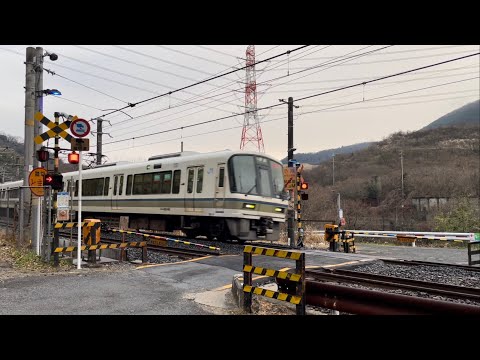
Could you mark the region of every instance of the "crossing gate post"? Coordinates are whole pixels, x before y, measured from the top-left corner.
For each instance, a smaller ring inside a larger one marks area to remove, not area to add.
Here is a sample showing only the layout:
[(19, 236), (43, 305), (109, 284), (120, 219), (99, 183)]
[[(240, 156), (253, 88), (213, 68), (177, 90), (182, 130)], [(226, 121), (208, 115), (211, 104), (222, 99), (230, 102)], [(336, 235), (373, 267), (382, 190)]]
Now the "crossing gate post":
[[(252, 312), (251, 306), (252, 304), (252, 293), (250, 292), (244, 292), (244, 310), (250, 313)], [(250, 272), (244, 271), (243, 275), (244, 279), (244, 287), (245, 289), (245, 285), (252, 286), (252, 273)], [(251, 253), (244, 252), (244, 269), (246, 264), (247, 265), (252, 266), (252, 253), (250, 252)]]
[[(252, 293), (270, 298), (288, 302), (297, 305), (296, 310), (297, 315), (305, 315), (305, 279), (305, 254), (301, 252), (280, 250), (268, 248), (258, 247), (247, 245), (244, 249), (244, 264), (243, 268), (244, 276), (243, 290), (244, 294), (244, 310), (251, 312), (252, 297)], [(253, 254), (296, 260), (296, 269), (294, 273), (284, 271), (253, 266), (252, 261)], [(276, 278), (279, 286), (279, 291), (274, 291), (252, 285), (252, 273)], [(281, 292), (280, 285), (282, 283), (291, 284), (295, 282), (297, 283), (293, 290), (293, 296), (287, 288), (287, 292)]]

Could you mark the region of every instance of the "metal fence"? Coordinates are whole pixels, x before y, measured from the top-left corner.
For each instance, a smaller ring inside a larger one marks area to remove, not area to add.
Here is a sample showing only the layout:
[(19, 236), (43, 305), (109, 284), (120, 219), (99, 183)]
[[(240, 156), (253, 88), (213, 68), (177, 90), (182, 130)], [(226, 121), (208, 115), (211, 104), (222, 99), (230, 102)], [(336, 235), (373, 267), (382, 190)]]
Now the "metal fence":
[(24, 187), (20, 186), (7, 189), (0, 188), (0, 226), (7, 240), (15, 243), (18, 248), (23, 247), (30, 248), (35, 251), (37, 255), (41, 255), (45, 260), (49, 260), (51, 247), (52, 230), (51, 232), (52, 215), (49, 210), (52, 206), (51, 191), (51, 187), (40, 187), (44, 189), (44, 196), (39, 197), (32, 194), (30, 187)]

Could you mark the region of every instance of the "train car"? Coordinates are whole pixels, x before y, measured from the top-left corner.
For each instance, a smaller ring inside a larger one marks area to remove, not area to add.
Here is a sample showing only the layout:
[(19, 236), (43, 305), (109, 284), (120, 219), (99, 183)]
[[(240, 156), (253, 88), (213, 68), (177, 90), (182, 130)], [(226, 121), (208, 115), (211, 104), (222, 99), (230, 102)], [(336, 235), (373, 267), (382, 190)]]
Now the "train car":
[[(16, 181), (4, 183), (0, 183), (0, 216), (6, 216), (7, 213), (6, 208), (13, 209), (18, 206), (19, 200), (19, 191), (20, 193), (19, 187), (23, 185), (23, 180), (18, 180), (20, 181)], [(10, 216), (12, 216), (13, 212), (9, 211)]]
[[(118, 220), (120, 216), (128, 216), (129, 228), (165, 231), (183, 230), (188, 237), (205, 236), (209, 239), (232, 239), (241, 242), (258, 239), (275, 241), (279, 239), (279, 227), (285, 220), (285, 214), (287, 207), (287, 194), (284, 190), (283, 168), (281, 163), (272, 157), (262, 153), (226, 150), (217, 152), (205, 153), (184, 152), (151, 157), (144, 163), (122, 163), (99, 166), (95, 168), (82, 171), (82, 218), (95, 217), (104, 220)], [(78, 189), (78, 172), (64, 173), (64, 190), (73, 193), (73, 208), (77, 211)]]

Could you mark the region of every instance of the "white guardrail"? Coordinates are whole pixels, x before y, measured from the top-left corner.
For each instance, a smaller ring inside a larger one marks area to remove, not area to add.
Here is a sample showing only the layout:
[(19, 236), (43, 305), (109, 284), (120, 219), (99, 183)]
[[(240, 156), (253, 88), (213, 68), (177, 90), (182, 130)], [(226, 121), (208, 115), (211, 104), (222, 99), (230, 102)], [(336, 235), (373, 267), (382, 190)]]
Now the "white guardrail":
[[(441, 240), (460, 241), (467, 241), (471, 242), (476, 241), (480, 241), (480, 233), (465, 233), (443, 232), (426, 232), (404, 231), (382, 231), (360, 230), (344, 230), (348, 233), (354, 233), (355, 237), (369, 237), (394, 238), (398, 235), (408, 235), (414, 237), (418, 239)], [(313, 231), (313, 233), (323, 233), (323, 231)]]

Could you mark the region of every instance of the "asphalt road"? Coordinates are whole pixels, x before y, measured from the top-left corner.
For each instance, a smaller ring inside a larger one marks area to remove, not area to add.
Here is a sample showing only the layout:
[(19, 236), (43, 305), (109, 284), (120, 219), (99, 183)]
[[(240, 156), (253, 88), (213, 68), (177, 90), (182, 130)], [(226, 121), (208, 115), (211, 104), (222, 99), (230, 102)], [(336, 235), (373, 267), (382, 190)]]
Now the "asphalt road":
[[(232, 256), (210, 257), (183, 262), (140, 267), (111, 265), (107, 267), (91, 269), (87, 268), (52, 275), (32, 276), (0, 280), (0, 314), (116, 314), (120, 315), (145, 314), (178, 315), (233, 314), (240, 312), (235, 304), (229, 299), (232, 276), (242, 271), (242, 256)], [(413, 248), (409, 247), (381, 246), (361, 244), (358, 248), (358, 254), (333, 253), (325, 251), (305, 250), (307, 267), (352, 263), (359, 261), (369, 261), (377, 257), (412, 259), (467, 264), (467, 250), (463, 249)], [(261, 256), (253, 256), (254, 266), (278, 269), (294, 267), (295, 261)]]

